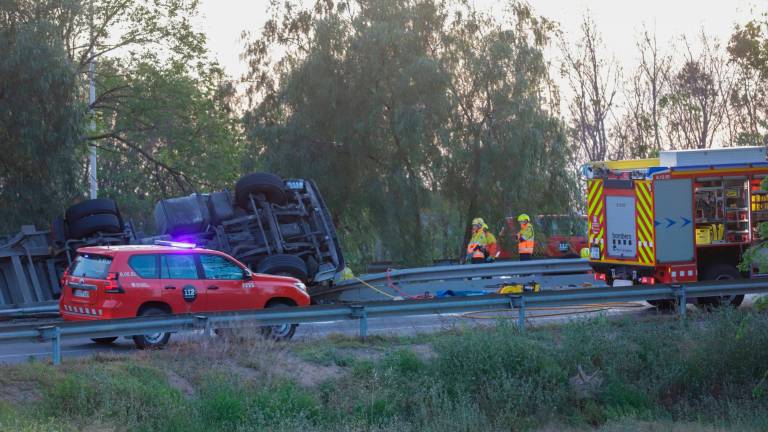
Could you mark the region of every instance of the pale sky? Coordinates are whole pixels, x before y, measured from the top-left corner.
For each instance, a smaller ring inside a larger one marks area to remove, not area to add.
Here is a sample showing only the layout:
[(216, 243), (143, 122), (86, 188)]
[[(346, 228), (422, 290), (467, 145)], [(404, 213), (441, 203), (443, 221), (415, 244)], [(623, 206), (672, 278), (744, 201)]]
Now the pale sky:
[[(636, 65), (636, 55), (635, 43), (644, 25), (651, 30), (655, 29), (659, 46), (665, 49), (669, 46), (669, 42), (684, 34), (694, 39), (702, 27), (709, 33), (726, 43), (735, 23), (743, 23), (750, 17), (768, 10), (768, 0), (545, 0), (529, 0), (535, 12), (558, 22), (569, 40), (575, 40), (584, 13), (589, 9), (603, 37), (608, 55), (613, 55), (626, 71)], [(245, 30), (255, 34), (259, 32), (266, 20), (269, 0), (201, 0), (198, 26), (207, 33), (209, 49), (232, 77), (239, 78), (246, 70), (246, 64), (238, 58), (243, 45), (240, 39), (241, 32)], [(478, 8), (489, 11), (500, 8), (501, 3), (490, 0), (473, 0)]]

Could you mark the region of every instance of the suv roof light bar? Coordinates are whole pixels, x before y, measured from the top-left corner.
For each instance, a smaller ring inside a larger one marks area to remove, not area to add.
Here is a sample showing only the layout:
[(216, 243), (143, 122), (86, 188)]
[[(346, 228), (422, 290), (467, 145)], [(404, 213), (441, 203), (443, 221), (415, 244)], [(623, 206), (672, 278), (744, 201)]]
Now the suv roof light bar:
[(182, 242), (163, 240), (155, 240), (155, 245), (167, 246), (172, 247), (187, 249), (192, 249), (196, 247), (196, 244), (192, 243)]

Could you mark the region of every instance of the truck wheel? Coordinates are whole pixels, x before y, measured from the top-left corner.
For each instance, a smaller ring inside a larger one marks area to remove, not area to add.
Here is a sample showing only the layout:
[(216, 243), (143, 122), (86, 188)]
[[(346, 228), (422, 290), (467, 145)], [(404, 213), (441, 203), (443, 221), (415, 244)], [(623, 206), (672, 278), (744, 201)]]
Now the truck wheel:
[(244, 176), (239, 179), (235, 186), (235, 195), (237, 204), (242, 208), (246, 210), (250, 209), (250, 195), (264, 194), (268, 202), (280, 205), (285, 203), (285, 187), (281, 178), (275, 174), (267, 173), (253, 173)]
[(111, 214), (119, 217), (119, 211), (116, 202), (110, 199), (90, 199), (71, 206), (66, 210), (65, 215), (66, 220), (71, 223), (86, 216), (101, 214)]
[(106, 337), (102, 338), (92, 338), (92, 341), (100, 345), (110, 345), (115, 342), (118, 338), (119, 337)]
[[(261, 328), (262, 335), (267, 338), (277, 341), (287, 341), (292, 338), (299, 324), (278, 324), (280, 325), (266, 326)], [(275, 302), (267, 305), (266, 309), (285, 309), (293, 306), (285, 303)]]
[[(741, 279), (742, 277), (738, 270), (733, 266), (725, 264), (720, 264), (712, 267), (705, 271), (702, 280), (713, 281), (724, 281)], [(708, 308), (715, 308), (725, 306), (739, 307), (744, 299), (744, 295), (733, 295), (729, 296), (703, 297), (698, 298), (698, 305)]]
[(293, 255), (281, 254), (264, 257), (257, 265), (257, 273), (287, 276), (293, 277), (302, 281), (307, 281), (307, 267), (303, 260)]
[(646, 300), (650, 305), (660, 310), (668, 311), (670, 310), (674, 310), (676, 306), (676, 300)]
[[(163, 333), (156, 333), (132, 336), (137, 349), (157, 349), (161, 348), (167, 344), (170, 338), (170, 332)], [(158, 316), (169, 315), (166, 311), (162, 309), (154, 307), (149, 307), (141, 312), (138, 316)]]
[(83, 217), (69, 224), (69, 237), (75, 239), (81, 239), (98, 232), (113, 233), (122, 233), (122, 227), (119, 218), (113, 214), (97, 214)]

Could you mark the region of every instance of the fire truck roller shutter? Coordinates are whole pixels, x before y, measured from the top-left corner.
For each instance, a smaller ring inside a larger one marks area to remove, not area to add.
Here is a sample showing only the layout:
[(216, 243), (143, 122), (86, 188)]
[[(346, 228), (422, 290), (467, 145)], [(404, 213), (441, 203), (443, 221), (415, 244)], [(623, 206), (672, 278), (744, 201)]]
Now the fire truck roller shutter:
[(681, 262), (690, 262), (694, 260), (694, 227), (693, 220), (692, 183), (691, 179), (654, 180), (654, 222), (656, 233), (656, 261), (660, 263)]

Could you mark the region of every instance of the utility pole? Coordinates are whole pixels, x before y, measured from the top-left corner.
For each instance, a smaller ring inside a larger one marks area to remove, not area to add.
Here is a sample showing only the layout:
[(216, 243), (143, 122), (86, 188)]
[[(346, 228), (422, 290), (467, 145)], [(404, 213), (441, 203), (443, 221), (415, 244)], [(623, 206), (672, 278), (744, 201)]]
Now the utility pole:
[[(95, 64), (93, 55), (94, 51), (93, 46), (94, 42), (93, 25), (93, 0), (90, 1), (90, 38), (91, 48), (89, 52), (90, 61), (89, 64), (89, 111), (91, 119), (90, 126), (91, 133), (95, 134), (96, 128), (94, 111), (93, 107), (95, 102), (96, 96), (95, 84), (94, 80)], [(89, 147), (90, 152), (89, 159), (89, 175), (90, 199), (96, 199), (98, 195), (97, 166), (97, 148), (92, 142)]]
[[(89, 173), (90, 195), (90, 199), (96, 199), (98, 194), (97, 167), (97, 150), (95, 145), (91, 144), (90, 146), (89, 165)], [(89, 64), (89, 110), (91, 117), (90, 127), (91, 133), (95, 133), (96, 127), (94, 116), (93, 104), (95, 103), (95, 87), (94, 76), (95, 64), (92, 58)]]

